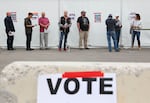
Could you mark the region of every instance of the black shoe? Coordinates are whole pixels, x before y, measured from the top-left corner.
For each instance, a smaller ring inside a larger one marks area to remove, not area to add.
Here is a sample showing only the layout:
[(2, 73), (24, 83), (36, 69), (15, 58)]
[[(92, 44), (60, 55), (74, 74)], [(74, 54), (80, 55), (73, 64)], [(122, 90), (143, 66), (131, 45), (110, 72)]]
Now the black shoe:
[(13, 50), (17, 50), (15, 48), (11, 48)]
[(49, 48), (45, 48), (45, 50), (49, 50)]
[(15, 50), (17, 49), (11, 48), (6, 49), (9, 50)]
[(67, 51), (66, 47), (65, 49), (64, 47), (64, 51)]
[(29, 48), (25, 50), (30, 51), (31, 51), (35, 49)]
[(30, 48), (30, 50), (35, 50), (31, 48)]
[(84, 48), (88, 50), (90, 48)]

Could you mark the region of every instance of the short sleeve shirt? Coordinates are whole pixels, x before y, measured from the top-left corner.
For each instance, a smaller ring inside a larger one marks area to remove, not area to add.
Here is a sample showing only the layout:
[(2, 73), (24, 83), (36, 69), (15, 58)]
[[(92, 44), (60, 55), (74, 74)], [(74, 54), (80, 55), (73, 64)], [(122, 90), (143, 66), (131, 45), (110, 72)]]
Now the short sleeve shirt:
[(25, 27), (25, 31), (29, 33), (32, 32), (32, 27), (27, 27), (27, 25), (32, 25), (32, 23), (30, 19), (29, 18), (25, 18), (24, 23)]
[(86, 17), (84, 17), (80, 16), (77, 21), (78, 24), (79, 22), (80, 28), (82, 31), (88, 31), (89, 29), (89, 19)]
[[(44, 25), (50, 24), (49, 23), (49, 19), (45, 17), (44, 18), (42, 17), (40, 18), (39, 19), (39, 25), (40, 23)], [(44, 32), (44, 27), (40, 26), (40, 32)]]

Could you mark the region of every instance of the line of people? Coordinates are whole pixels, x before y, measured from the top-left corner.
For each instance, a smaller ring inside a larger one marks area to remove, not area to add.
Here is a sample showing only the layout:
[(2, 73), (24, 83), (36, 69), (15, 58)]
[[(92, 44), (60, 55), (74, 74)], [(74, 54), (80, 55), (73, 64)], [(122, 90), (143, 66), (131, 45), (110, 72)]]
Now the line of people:
[[(108, 17), (108, 19), (107, 17), (105, 24), (106, 22), (107, 30), (107, 34), (108, 48), (109, 52), (112, 52), (111, 39), (111, 38), (113, 39), (114, 47), (115, 51), (118, 52), (120, 51), (119, 46), (120, 35), (121, 31), (122, 25), (119, 19), (119, 16), (116, 16), (116, 19), (113, 19), (113, 17), (110, 13)], [(131, 23), (130, 28), (131, 28), (130, 30), (132, 43), (131, 44), (132, 49), (134, 46), (135, 37), (137, 37), (138, 47), (139, 51), (141, 49), (140, 34), (141, 34), (140, 30), (142, 27), (141, 19), (140, 14), (135, 14), (135, 16), (132, 22)]]
[[(113, 40), (115, 52), (119, 52), (119, 42), (122, 25), (121, 21), (119, 20), (119, 16), (116, 16), (115, 20), (114, 18), (113, 20), (113, 16), (110, 14), (106, 20), (105, 22), (106, 26), (107, 35), (108, 47), (109, 52), (112, 52), (111, 39), (112, 38)], [(86, 18), (86, 11), (81, 11), (81, 15), (77, 20), (77, 26), (79, 33), (79, 48), (80, 50), (85, 49), (89, 49), (87, 44), (88, 40), (88, 36), (90, 27), (90, 22), (88, 18), (87, 16)], [(60, 33), (58, 50), (61, 51), (62, 51), (62, 43), (64, 40), (63, 46), (63, 50), (66, 51), (67, 49), (66, 44), (67, 46), (67, 38), (72, 24), (71, 19), (72, 18), (68, 17), (68, 12), (66, 11), (64, 11), (64, 15), (60, 17), (59, 24)], [(40, 48), (41, 50), (46, 49), (48, 49), (48, 29), (50, 25), (50, 22), (48, 18), (46, 17), (44, 11), (43, 13), (42, 11), (41, 16), (38, 21), (40, 28)], [(11, 18), (11, 13), (7, 11), (7, 15), (4, 20), (5, 25), (6, 29), (7, 39), (7, 49), (10, 50), (14, 50), (13, 46), (14, 34), (15, 30), (13, 22)], [(28, 13), (28, 18), (27, 16), (24, 20), (25, 31), (26, 37), (26, 50), (29, 51), (34, 50), (31, 46), (32, 35), (33, 27), (38, 26), (36, 25), (32, 25), (31, 19), (33, 15), (32, 13)], [(136, 18), (135, 19), (131, 25), (132, 31), (132, 46), (133, 48), (135, 36), (137, 36), (138, 43), (138, 47), (141, 48), (140, 43), (140, 30), (139, 30), (141, 27), (140, 15), (138, 14), (136, 14)], [(83, 46), (83, 42), (84, 44), (84, 49)]]

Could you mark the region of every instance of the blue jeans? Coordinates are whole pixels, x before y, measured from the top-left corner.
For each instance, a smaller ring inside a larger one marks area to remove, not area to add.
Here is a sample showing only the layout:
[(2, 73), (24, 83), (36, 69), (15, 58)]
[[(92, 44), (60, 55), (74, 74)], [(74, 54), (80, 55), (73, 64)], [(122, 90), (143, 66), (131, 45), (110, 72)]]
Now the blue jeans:
[(107, 35), (108, 47), (110, 53), (112, 50), (111, 41), (111, 37), (112, 37), (114, 45), (115, 52), (116, 51), (118, 51), (117, 44), (116, 34), (115, 31), (107, 31)]
[(62, 32), (60, 34), (59, 44), (59, 48), (62, 48), (62, 43), (64, 37), (64, 49), (66, 49), (66, 45), (67, 41), (68, 33)]
[(140, 32), (138, 31), (133, 31), (132, 38), (132, 48), (134, 45), (135, 36), (137, 36), (138, 46), (139, 48), (141, 46), (140, 41)]

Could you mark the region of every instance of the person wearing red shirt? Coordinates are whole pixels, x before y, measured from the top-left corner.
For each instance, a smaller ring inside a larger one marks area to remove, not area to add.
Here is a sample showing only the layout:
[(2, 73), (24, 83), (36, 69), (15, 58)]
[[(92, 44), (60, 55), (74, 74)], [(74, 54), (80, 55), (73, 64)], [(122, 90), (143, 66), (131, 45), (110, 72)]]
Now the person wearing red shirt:
[(41, 17), (39, 19), (40, 33), (40, 49), (48, 49), (48, 28), (50, 24), (49, 20), (46, 16), (45, 18), (45, 14), (46, 13), (42, 12)]

